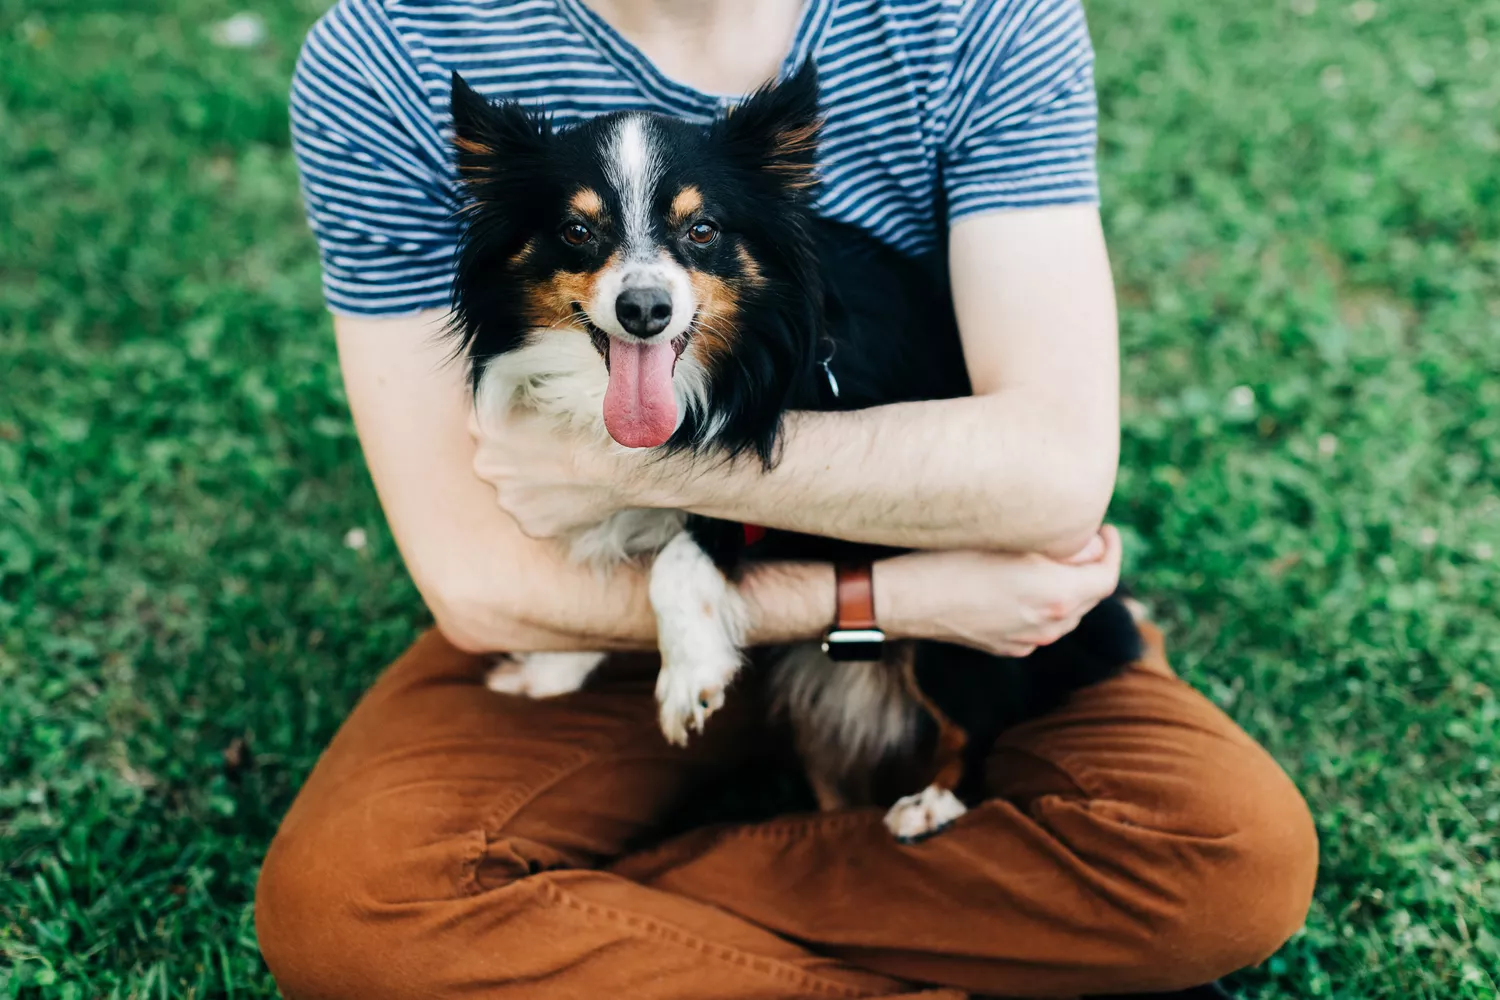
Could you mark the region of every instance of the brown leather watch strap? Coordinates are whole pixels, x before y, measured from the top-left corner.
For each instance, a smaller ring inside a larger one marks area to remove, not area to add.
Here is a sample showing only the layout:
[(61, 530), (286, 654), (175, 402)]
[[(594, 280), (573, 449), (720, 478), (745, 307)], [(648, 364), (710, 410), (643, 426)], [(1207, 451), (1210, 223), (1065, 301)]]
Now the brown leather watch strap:
[(842, 630), (866, 630), (878, 628), (875, 615), (872, 565), (866, 563), (841, 563), (836, 566), (836, 628)]

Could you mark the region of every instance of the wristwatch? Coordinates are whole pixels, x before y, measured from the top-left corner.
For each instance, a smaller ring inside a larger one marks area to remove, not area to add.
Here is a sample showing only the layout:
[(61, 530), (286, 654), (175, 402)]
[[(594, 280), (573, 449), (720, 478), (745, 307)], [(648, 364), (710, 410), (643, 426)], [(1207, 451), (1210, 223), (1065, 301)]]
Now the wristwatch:
[(858, 563), (841, 563), (836, 566), (836, 619), (832, 628), (825, 634), (821, 649), (832, 660), (839, 662), (867, 662), (881, 660), (886, 636), (877, 624), (874, 605), (872, 564), (868, 562)]

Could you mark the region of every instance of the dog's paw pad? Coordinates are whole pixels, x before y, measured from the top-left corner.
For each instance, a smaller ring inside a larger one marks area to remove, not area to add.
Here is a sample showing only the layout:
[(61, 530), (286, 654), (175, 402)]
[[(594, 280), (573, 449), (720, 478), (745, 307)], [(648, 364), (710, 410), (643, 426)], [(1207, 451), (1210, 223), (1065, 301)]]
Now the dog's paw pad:
[(885, 825), (897, 840), (903, 843), (916, 843), (942, 831), (967, 812), (967, 808), (950, 790), (929, 786), (920, 792), (898, 800), (887, 813), (884, 819)]

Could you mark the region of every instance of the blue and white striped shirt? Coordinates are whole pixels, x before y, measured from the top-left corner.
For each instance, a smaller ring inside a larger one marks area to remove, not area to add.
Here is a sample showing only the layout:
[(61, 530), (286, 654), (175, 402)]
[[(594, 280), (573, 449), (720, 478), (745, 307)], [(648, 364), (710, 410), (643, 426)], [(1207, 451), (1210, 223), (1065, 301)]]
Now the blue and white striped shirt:
[[(294, 78), (290, 111), (306, 209), (321, 250), (326, 298), (334, 312), (373, 317), (447, 306), (462, 199), (448, 142), (450, 75), (456, 69), (482, 94), (544, 105), (561, 126), (614, 110), (648, 110), (706, 122), (733, 99), (706, 94), (668, 78), (579, 0), (340, 0), (309, 33)], [(1096, 108), (1091, 47), (1080, 0), (807, 0), (783, 73), (811, 57), (819, 68), (827, 124), (819, 156), (819, 210), (912, 254), (936, 248), (944, 223), (994, 209), (1096, 201)]]

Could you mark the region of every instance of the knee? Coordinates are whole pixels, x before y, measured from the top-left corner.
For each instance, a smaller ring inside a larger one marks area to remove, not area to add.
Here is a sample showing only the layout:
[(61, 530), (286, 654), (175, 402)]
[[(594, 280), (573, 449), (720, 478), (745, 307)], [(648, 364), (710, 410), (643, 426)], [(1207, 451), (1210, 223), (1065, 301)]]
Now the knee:
[(370, 995), (362, 981), (371, 971), (362, 954), (367, 949), (350, 901), (352, 889), (338, 848), (313, 831), (283, 829), (274, 840), (260, 870), (255, 897), (255, 928), (262, 955), (283, 995), (292, 1000), (330, 1000)]
[(1305, 802), (1290, 780), (1266, 758), (1269, 769), (1236, 787), (1205, 791), (1205, 798), (1234, 797), (1232, 822), (1208, 838), (1189, 838), (1176, 845), (1177, 873), (1166, 882), (1164, 898), (1172, 901), (1161, 909), (1164, 922), (1152, 928), (1154, 966), (1172, 979), (1171, 988), (1186, 988), (1265, 961), (1302, 927), (1311, 903), (1318, 865), (1318, 844), (1314, 824)]
[(309, 981), (309, 974), (316, 970), (310, 936), (326, 930), (330, 923), (327, 902), (311, 884), (311, 859), (300, 854), (295, 840), (280, 832), (274, 840), (262, 865), (255, 892), (255, 929), (261, 953), (282, 993), (297, 1000), (320, 995)]
[[(317, 797), (298, 802), (273, 840), (261, 868), (255, 894), (255, 930), (262, 955), (281, 992), (289, 1000), (366, 1000), (370, 998), (450, 995), (470, 975), (498, 984), (504, 980), (517, 958), (536, 946), (547, 920), (535, 918), (547, 905), (544, 894), (528, 888), (506, 895), (512, 887), (520, 888), (537, 863), (529, 859), (533, 845), (525, 841), (498, 841), (493, 844), (497, 857), (483, 864), (483, 891), (471, 891), (469, 865), (476, 863), (477, 835), (444, 836), (421, 826), (405, 830), (378, 806), (319, 814)], [(503, 948), (497, 949), (491, 936), (499, 923), (504, 923)], [(398, 808), (411, 812), (408, 798)]]

